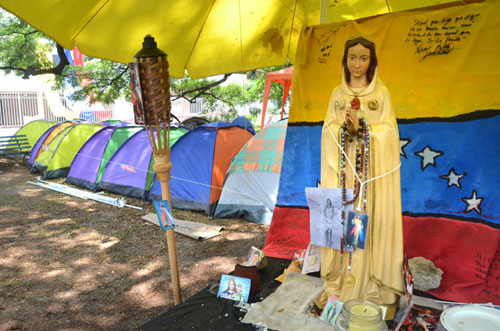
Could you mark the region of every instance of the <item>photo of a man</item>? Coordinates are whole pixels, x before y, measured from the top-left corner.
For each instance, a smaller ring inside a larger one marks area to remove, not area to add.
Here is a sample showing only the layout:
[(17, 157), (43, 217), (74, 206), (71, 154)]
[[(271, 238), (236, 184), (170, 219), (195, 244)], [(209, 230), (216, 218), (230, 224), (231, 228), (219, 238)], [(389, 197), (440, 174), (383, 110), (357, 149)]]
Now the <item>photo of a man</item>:
[(159, 223), (162, 230), (170, 229), (171, 228), (175, 228), (175, 224), (174, 219), (171, 212), (168, 201), (164, 200), (162, 201), (153, 201), (153, 203), (155, 210), (157, 214)]

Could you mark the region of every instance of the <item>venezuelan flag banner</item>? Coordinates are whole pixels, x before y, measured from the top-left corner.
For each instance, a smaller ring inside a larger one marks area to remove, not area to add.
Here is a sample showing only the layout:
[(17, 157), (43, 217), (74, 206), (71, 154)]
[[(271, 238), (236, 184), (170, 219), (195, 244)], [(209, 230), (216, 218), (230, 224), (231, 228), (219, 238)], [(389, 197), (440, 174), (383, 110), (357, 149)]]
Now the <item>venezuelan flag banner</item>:
[(318, 186), (320, 178), (321, 134), (331, 92), (341, 82), (341, 62), (345, 40), (357, 35), (364, 35), (376, 43), (380, 77), (390, 92), (400, 131), (401, 181), (405, 251), (410, 257), (422, 256), (433, 261), (444, 272), (440, 287), (428, 293), (443, 299), (466, 302), (492, 302), (500, 305), (500, 198), (499, 194), (500, 172), (500, 61), (497, 56), (500, 52), (500, 1), (487, 1), (479, 3), (422, 11), (414, 11), (384, 15), (368, 19), (303, 28), (299, 42), (292, 85), (292, 98), (277, 203), (264, 250), (268, 256), (291, 258), (295, 250), (306, 248), (309, 241), (309, 216), (304, 188)]

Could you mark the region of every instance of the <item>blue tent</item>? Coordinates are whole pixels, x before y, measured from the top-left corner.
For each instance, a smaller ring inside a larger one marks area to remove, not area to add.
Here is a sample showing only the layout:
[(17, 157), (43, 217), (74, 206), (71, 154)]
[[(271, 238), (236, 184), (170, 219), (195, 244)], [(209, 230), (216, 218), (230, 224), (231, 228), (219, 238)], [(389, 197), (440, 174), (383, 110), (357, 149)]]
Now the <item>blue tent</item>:
[(232, 121), (233, 124), (241, 127), (248, 130), (253, 134), (255, 135), (256, 132), (255, 131), (251, 122), (244, 116), (239, 116)]
[[(172, 204), (174, 208), (183, 209), (201, 210), (212, 216), (221, 192), (223, 181), (232, 159), (253, 135), (250, 131), (231, 123), (221, 122), (215, 122), (200, 126), (184, 135), (171, 148), (171, 161), (172, 165), (170, 185)], [(156, 178), (150, 193), (150, 200), (161, 200), (161, 185)]]

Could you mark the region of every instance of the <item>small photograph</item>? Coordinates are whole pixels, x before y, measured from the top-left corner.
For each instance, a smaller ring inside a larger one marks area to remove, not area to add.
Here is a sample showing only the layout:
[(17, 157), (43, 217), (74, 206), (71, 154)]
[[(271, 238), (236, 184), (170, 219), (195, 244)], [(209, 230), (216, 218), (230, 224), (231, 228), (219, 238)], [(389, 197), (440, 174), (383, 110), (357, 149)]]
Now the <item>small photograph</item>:
[(436, 309), (428, 307), (413, 305), (408, 315), (402, 324), (400, 330), (405, 331), (436, 331), (440, 329), (440, 325), (438, 326), (440, 319), (440, 317), (443, 311)]
[(219, 290), (217, 296), (218, 297), (231, 300), (244, 302), (248, 302), (251, 284), (251, 279), (239, 277), (223, 274), (219, 285)]
[(131, 88), (132, 102), (134, 113), (135, 124), (140, 124), (140, 125), (144, 124), (144, 107), (142, 99), (142, 93), (140, 81), (140, 77), (138, 65), (137, 61), (128, 64), (131, 82)]
[(309, 244), (304, 257), (304, 261), (302, 269), (302, 274), (312, 273), (315, 272), (320, 271), (321, 253), (321, 247), (319, 246)]
[(331, 325), (334, 325), (337, 318), (340, 314), (343, 306), (343, 302), (337, 299), (334, 299), (330, 300), (330, 297), (323, 311), (320, 320), (321, 320)]
[(253, 246), (252, 246), (247, 255), (247, 257), (245, 261), (242, 265), (247, 266), (254, 266), (258, 267), (262, 261), (265, 255), (266, 254), (262, 251)]
[(164, 200), (160, 201), (153, 201), (153, 204), (156, 211), (161, 229), (164, 231), (168, 229), (175, 228), (175, 223), (167, 200)]
[(354, 212), (349, 212), (346, 223), (347, 227), (346, 240), (347, 245), (363, 249), (365, 248), (366, 236), (367, 231), (368, 227), (368, 215), (363, 214)]
[[(306, 187), (305, 191), (310, 213), (310, 243), (314, 245), (340, 250), (340, 246), (346, 229), (342, 225), (342, 190), (337, 188), (320, 188)], [(351, 200), (353, 196), (353, 189), (346, 189), (346, 199)], [(346, 213), (353, 210), (353, 203), (343, 207)], [(352, 248), (344, 247), (345, 250), (352, 250)]]

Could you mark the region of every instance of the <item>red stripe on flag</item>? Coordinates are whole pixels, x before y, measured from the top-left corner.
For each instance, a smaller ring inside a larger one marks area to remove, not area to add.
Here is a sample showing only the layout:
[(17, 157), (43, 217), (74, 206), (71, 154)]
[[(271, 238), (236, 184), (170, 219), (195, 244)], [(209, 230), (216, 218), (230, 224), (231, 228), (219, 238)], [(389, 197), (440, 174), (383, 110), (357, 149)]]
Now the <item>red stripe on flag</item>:
[(72, 51), (73, 55), (73, 59), (74, 65), (84, 67), (83, 55), (82, 54), (78, 49), (76, 45)]
[(439, 268), (443, 270), (441, 285), (438, 289), (428, 291), (431, 295), (447, 300), (470, 303), (479, 303), (490, 302), (500, 305), (500, 230), (483, 224), (436, 217), (414, 217), (404, 216), (403, 221), (404, 227), (404, 249), (410, 258), (418, 256), (424, 257), (432, 261)]
[(268, 232), (264, 249), (265, 255), (278, 258), (292, 259), (295, 251), (301, 249), (306, 249), (310, 241), (309, 214), (309, 209), (297, 209), (291, 208), (275, 207), (272, 222)]

